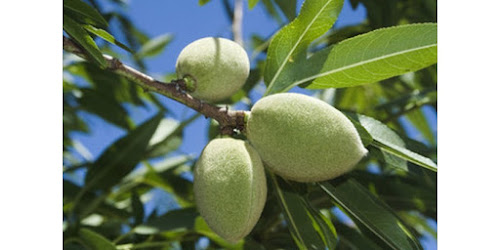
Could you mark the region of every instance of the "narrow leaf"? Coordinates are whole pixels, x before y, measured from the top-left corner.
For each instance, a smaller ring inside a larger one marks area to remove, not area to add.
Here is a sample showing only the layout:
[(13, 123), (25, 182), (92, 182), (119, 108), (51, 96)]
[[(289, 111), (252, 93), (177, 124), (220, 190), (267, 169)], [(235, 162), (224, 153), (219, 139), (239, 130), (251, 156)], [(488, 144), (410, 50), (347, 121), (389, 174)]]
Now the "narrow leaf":
[(337, 180), (331, 184), (328, 182), (323, 182), (319, 183), (320, 188), (338, 204), (354, 219), (372, 232), (386, 244), (391, 248), (396, 250), (407, 249), (420, 249), (422, 248), (414, 236), (410, 235), (409, 231), (403, 223), (389, 207), (376, 197), (371, 194), (367, 189), (353, 179), (343, 179)]
[(196, 219), (199, 215), (195, 207), (187, 208), (172, 210), (161, 216), (148, 221), (144, 225), (149, 227), (153, 227), (159, 231), (184, 230), (190, 230), (194, 229)]
[(259, 1), (260, 0), (248, 0), (248, 5), (249, 9), (253, 9)]
[(77, 99), (82, 109), (88, 112), (92, 113), (113, 124), (125, 129), (130, 129), (131, 125), (131, 121), (127, 119), (128, 117), (126, 110), (114, 99), (110, 98), (107, 98), (95, 90), (86, 88), (81, 89), (82, 94), (81, 98)]
[(77, 43), (83, 47), (92, 60), (102, 67), (106, 67), (106, 62), (102, 54), (92, 38), (82, 26), (75, 21), (70, 17), (66, 15), (63, 15), (63, 28), (71, 37), (75, 39)]
[(95, 188), (106, 189), (120, 182), (122, 178), (135, 168), (135, 167), (144, 157), (145, 151), (151, 138), (162, 118), (163, 114), (161, 113), (142, 124), (120, 139), (107, 148), (89, 169), (85, 178), (86, 188)]
[(369, 145), (373, 142), (373, 138), (369, 132), (358, 122), (351, 117), (352, 116), (347, 116), (351, 121), (355, 127), (361, 139), (363, 144), (365, 147)]
[(91, 230), (85, 228), (81, 228), (78, 233), (80, 238), (83, 240), (86, 245), (86, 246), (90, 246), (91, 249), (108, 250), (116, 250), (116, 248), (112, 242), (107, 239), (103, 236)]
[(264, 80), (268, 87), (266, 95), (282, 91), (292, 82), (294, 73), (299, 62), (305, 60), (308, 46), (311, 42), (319, 37), (329, 30), (337, 19), (343, 4), (342, 0), (306, 0), (303, 5), (297, 18), (278, 32), (273, 38), (269, 46), (264, 76)]
[(274, 187), (290, 231), (296, 244), (299, 249), (334, 249), (337, 241), (335, 230), (331, 224), (327, 224), (317, 211), (312, 210), (310, 206), (304, 198), (292, 188), (292, 186), (278, 176), (271, 174)]
[(202, 6), (211, 1), (212, 0), (199, 0), (198, 3), (201, 7)]
[(373, 143), (374, 146), (384, 151), (406, 160), (435, 172), (437, 172), (437, 166), (432, 160), (428, 158), (413, 152), (405, 148), (389, 143), (383, 143), (376, 140)]
[(95, 9), (86, 3), (80, 0), (64, 0), (63, 3), (64, 8), (70, 9), (72, 11), (76, 12), (81, 15), (83, 16), (90, 21), (89, 24), (95, 24), (96, 26), (104, 28), (108, 26), (108, 24), (102, 15)]
[(106, 31), (102, 29), (97, 28), (91, 25), (84, 25), (83, 27), (89, 32), (90, 32), (100, 37), (108, 42), (118, 46), (127, 51), (131, 53), (133, 53), (133, 51), (125, 45), (122, 43), (118, 41), (110, 34)]
[(416, 109), (406, 114), (406, 116), (410, 122), (414, 125), (426, 140), (432, 145), (436, 145), (436, 142), (434, 134), (426, 117), (422, 109)]
[(180, 123), (177, 121), (170, 119), (164, 119), (159, 125), (157, 130), (153, 136), (149, 144), (147, 151), (147, 156), (151, 158), (166, 155), (166, 154), (175, 150), (181, 145), (183, 137), (183, 129), (190, 124), (195, 120), (202, 114), (197, 113), (192, 116), (184, 121)]
[(173, 36), (169, 34), (165, 34), (154, 38), (145, 43), (137, 53), (136, 56), (137, 58), (152, 57), (160, 54), (171, 41), (173, 38)]
[(341, 223), (336, 223), (335, 226), (338, 230), (339, 238), (339, 249), (357, 249), (361, 250), (365, 249), (376, 250), (381, 250), (382, 248), (372, 241), (367, 237), (363, 235), (355, 229), (345, 225)]
[[(277, 8), (274, 4), (272, 0), (262, 0), (262, 2), (266, 10), (271, 17), (273, 17), (280, 27), (284, 24), (284, 21), (282, 19), (282, 18), (278, 12)], [(227, 1), (229, 0), (225, 0)]]
[(296, 11), (297, 1), (295, 0), (275, 0), (276, 4), (278, 5), (281, 10), (285, 15), (289, 21), (292, 21), (296, 16)]
[(437, 24), (431, 23), (424, 24), (413, 24), (375, 30), (343, 41), (336, 45), (327, 48), (315, 54), (304, 63), (297, 75), (286, 89), (305, 82), (314, 81), (306, 88), (315, 89), (350, 87), (376, 82), (435, 64), (437, 60)]
[(136, 191), (137, 190), (132, 190), (131, 202), (133, 217), (134, 215), (134, 225), (138, 225), (142, 223), (144, 219), (144, 207), (141, 201), (139, 196)]
[(396, 133), (384, 124), (370, 117), (358, 114), (346, 114), (351, 118), (354, 123), (358, 122), (372, 136), (373, 140), (372, 145), (383, 151), (399, 158), (408, 161), (435, 172), (437, 171), (437, 165), (430, 159), (426, 157), (407, 149), (404, 140)]

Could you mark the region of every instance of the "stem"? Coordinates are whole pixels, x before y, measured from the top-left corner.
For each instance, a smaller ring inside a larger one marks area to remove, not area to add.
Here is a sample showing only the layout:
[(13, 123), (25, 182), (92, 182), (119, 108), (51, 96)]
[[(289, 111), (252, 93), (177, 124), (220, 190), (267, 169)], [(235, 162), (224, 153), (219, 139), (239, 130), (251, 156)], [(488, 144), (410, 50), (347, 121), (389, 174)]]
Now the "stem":
[(243, 1), (241, 0), (235, 0), (234, 7), (234, 12), (233, 17), (232, 28), (233, 38), (235, 42), (242, 46), (243, 46), (242, 29), (243, 9)]
[[(124, 64), (119, 60), (108, 55), (103, 55), (107, 63), (105, 70), (111, 71), (124, 77), (136, 83), (146, 91), (150, 91), (158, 93), (183, 104), (201, 113), (207, 117), (212, 118), (219, 122), (221, 130), (221, 134), (232, 135), (235, 129), (242, 131), (245, 129), (244, 115), (244, 111), (232, 111), (204, 102), (189, 95), (186, 91), (186, 83), (181, 79), (166, 83), (156, 80), (150, 76), (143, 73), (131, 67)], [(72, 53), (84, 59), (88, 59), (88, 57), (83, 49), (69, 38), (63, 36), (63, 49), (68, 52)]]

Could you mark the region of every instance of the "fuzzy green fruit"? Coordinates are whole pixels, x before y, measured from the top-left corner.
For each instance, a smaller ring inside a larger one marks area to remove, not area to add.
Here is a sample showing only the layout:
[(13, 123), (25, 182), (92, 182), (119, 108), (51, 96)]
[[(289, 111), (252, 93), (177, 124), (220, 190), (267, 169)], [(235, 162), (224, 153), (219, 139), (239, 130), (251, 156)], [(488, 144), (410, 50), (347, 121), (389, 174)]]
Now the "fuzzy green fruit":
[(204, 149), (196, 164), (194, 172), (194, 191), (196, 203), (200, 213), (212, 230), (229, 242), (235, 243), (249, 234), (257, 222), (262, 212), (266, 200), (267, 190), (265, 173), (262, 162), (257, 152), (250, 144), (244, 141), (229, 138), (211, 140)]
[(290, 93), (283, 93), (265, 97), (255, 103), (251, 110), (247, 124), (247, 137), (271, 171), (287, 179), (302, 182), (310, 182), (327, 180), (339, 176), (353, 168), (367, 152), (354, 126), (346, 116), (328, 104), (317, 99), (305, 95)]
[(189, 78), (194, 84), (194, 91), (190, 94), (194, 97), (211, 102), (215, 102), (229, 97), (237, 92), (243, 85), (248, 77), (250, 65), (247, 53), (240, 45), (228, 39), (211, 37), (207, 37), (195, 41), (186, 46), (181, 52), (177, 60), (176, 66), (176, 70), (178, 78)]

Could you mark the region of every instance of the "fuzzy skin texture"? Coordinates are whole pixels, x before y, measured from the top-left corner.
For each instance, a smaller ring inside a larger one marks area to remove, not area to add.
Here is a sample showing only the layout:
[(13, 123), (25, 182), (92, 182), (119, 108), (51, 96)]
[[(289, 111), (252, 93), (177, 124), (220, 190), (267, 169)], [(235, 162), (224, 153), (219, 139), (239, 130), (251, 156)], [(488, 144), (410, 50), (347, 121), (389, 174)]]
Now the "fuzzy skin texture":
[(204, 149), (196, 164), (194, 172), (194, 192), (196, 204), (201, 215), (213, 231), (229, 242), (235, 243), (249, 234), (259, 219), (265, 204), (267, 192), (267, 186), (264, 168), (260, 157), (255, 149), (246, 141), (229, 138), (211, 140)]
[(300, 94), (290, 93), (282, 93), (265, 97), (254, 104), (247, 122), (247, 137), (271, 171), (287, 179), (300, 182), (311, 182), (328, 180), (340, 176), (353, 168), (368, 151), (364, 148), (360, 138), (354, 126), (346, 116), (336, 109), (328, 104), (315, 98)]
[(177, 75), (179, 79), (189, 76), (195, 80), (195, 85), (196, 89), (191, 93), (193, 97), (211, 102), (215, 102), (229, 97), (237, 92), (244, 84), (249, 75), (250, 65), (247, 53), (240, 45), (230, 40), (223, 38), (207, 37), (195, 41), (186, 46), (181, 52), (177, 60), (176, 67)]

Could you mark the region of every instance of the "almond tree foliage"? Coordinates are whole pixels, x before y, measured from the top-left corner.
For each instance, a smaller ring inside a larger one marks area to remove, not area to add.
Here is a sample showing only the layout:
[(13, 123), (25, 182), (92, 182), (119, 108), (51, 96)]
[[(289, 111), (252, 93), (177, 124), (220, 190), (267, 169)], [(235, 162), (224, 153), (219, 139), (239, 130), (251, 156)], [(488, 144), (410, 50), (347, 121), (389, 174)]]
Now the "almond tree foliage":
[[(315, 96), (341, 110), (352, 120), (369, 152), (353, 171), (339, 178), (318, 183), (297, 183), (272, 175), (268, 176), (268, 198), (260, 220), (249, 236), (236, 244), (226, 242), (212, 231), (198, 213), (193, 198), (192, 181), (184, 176), (191, 173), (197, 156), (185, 155), (177, 150), (183, 141), (183, 131), (186, 126), (203, 115), (212, 118), (211, 113), (200, 110), (200, 114), (181, 120), (166, 118), (170, 108), (160, 100), (173, 97), (141, 82), (120, 70), (106, 54), (127, 62), (138, 71), (147, 74), (146, 60), (161, 53), (173, 38), (171, 34), (152, 38), (133, 23), (126, 13), (126, 2), (118, 0), (64, 0), (64, 34), (63, 123), (64, 195), (63, 199), (64, 249), (193, 249), (197, 248), (262, 249), (420, 249), (423, 234), (437, 238), (436, 229), (430, 225), (437, 222), (437, 142), (427, 109), (435, 116), (437, 109), (437, 35), (436, 0), (306, 0), (299, 9), (296, 1), (268, 0), (249, 0), (244, 2), (250, 8), (262, 7), (282, 28), (266, 37), (254, 35), (251, 41), (244, 41), (256, 56), (250, 76), (242, 90), (222, 103), (230, 107), (241, 102), (250, 109), (252, 104), (249, 93), (265, 89), (265, 95), (287, 91), (296, 86), (313, 90)], [(126, 131), (126, 135), (113, 142), (96, 158), (82, 157), (82, 145), (73, 139), (74, 132), (89, 133), (89, 127), (81, 115), (85, 113), (96, 115), (108, 123)], [(171, 195), (178, 206), (168, 212), (145, 214), (144, 204), (152, 189), (159, 189)], [(360, 24), (341, 28), (333, 26), (342, 8), (347, 3), (355, 8), (362, 4), (367, 8), (367, 19)], [(134, 122), (125, 106), (145, 107), (149, 102), (158, 110), (154, 117), (140, 124)], [(229, 20), (234, 20), (235, 1), (222, 0)], [(215, 123), (210, 123), (209, 140), (222, 133)], [(76, 172), (85, 173), (83, 185), (73, 182)], [(422, 136), (421, 140), (410, 139), (409, 125)], [(103, 3), (112, 7), (112, 11), (103, 12)], [(199, 0), (200, 9), (210, 0)], [(172, 78), (169, 71), (160, 81)], [(118, 24), (112, 30), (110, 21)], [(124, 37), (122, 42), (114, 37)]]

